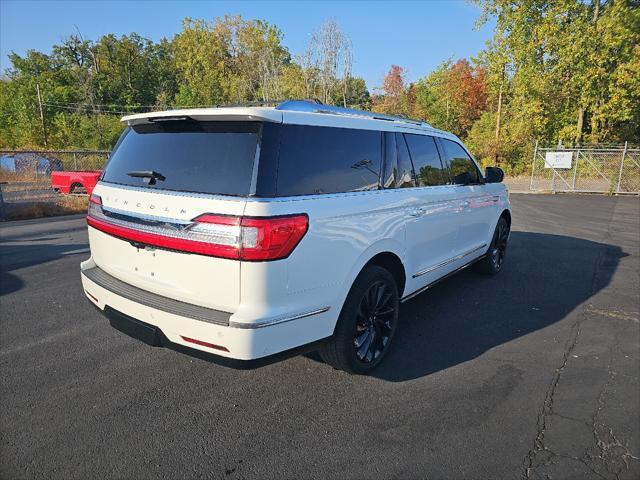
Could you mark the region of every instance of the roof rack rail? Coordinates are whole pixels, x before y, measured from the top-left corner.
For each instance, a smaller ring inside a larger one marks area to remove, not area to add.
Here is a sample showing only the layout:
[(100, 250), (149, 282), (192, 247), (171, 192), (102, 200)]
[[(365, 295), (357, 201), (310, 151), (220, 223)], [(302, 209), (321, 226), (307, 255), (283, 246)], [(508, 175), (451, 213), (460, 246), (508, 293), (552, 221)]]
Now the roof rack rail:
[(216, 104), (211, 106), (210, 108), (222, 108), (245, 107), (275, 106), (279, 105), (282, 103), (287, 101), (285, 100), (257, 100), (255, 101), (248, 101), (244, 102)]
[(429, 123), (423, 121), (410, 119), (404, 117), (387, 115), (374, 112), (352, 109), (348, 108), (322, 104), (318, 101), (313, 102), (308, 100), (288, 100), (277, 105), (275, 110), (282, 110), (303, 112), (316, 113), (324, 113), (328, 114), (367, 117), (374, 119), (381, 120), (407, 123), (426, 127), (433, 128)]

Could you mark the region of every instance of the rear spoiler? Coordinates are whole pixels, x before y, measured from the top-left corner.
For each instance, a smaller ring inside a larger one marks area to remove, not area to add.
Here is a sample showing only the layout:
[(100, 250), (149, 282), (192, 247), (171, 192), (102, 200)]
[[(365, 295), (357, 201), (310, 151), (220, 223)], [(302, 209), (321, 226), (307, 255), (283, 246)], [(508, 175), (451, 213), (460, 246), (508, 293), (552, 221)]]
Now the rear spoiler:
[(209, 108), (185, 109), (143, 113), (125, 116), (120, 120), (129, 126), (134, 125), (158, 122), (164, 119), (168, 121), (180, 118), (189, 118), (198, 121), (265, 121), (281, 123), (283, 118), (283, 113), (273, 108), (255, 107), (233, 107), (229, 108)]

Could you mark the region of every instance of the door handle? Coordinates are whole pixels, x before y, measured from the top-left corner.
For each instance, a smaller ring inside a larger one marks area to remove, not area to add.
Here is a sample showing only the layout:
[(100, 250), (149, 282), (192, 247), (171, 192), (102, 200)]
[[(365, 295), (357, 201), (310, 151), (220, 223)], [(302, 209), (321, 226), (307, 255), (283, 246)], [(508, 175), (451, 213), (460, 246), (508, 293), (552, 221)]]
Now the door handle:
[(460, 204), (463, 209), (469, 208), (470, 204), (470, 201), (462, 201), (464, 202), (460, 202), (462, 203)]
[(419, 217), (423, 215), (425, 211), (425, 209), (421, 207), (417, 207), (417, 208), (410, 209), (408, 212), (409, 215), (415, 217)]

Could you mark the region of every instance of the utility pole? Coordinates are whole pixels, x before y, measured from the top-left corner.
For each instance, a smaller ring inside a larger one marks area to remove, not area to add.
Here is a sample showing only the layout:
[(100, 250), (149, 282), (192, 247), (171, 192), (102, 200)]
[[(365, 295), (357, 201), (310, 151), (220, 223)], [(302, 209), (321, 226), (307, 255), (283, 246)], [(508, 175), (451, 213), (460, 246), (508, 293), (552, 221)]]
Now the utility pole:
[(505, 77), (505, 73), (506, 65), (503, 63), (501, 73), (501, 79), (499, 91), (496, 122), (495, 137), (495, 153), (494, 157), (495, 165), (498, 166), (499, 164), (500, 134), (501, 124), (502, 109), (503, 95), (503, 89)]
[(39, 85), (40, 84), (36, 84), (38, 102), (39, 106), (40, 117), (42, 126), (44, 143), (44, 144), (46, 148), (48, 146), (46, 129), (45, 125), (45, 121), (41, 96)]
[[(578, 110), (577, 124), (576, 139), (576, 143), (578, 147), (582, 145), (584, 125), (584, 123), (587, 107), (588, 109), (588, 104), (586, 105), (581, 105)], [(599, 17), (600, 9), (600, 0), (593, 0), (593, 12), (592, 23), (594, 26), (595, 34), (597, 34), (597, 22)]]

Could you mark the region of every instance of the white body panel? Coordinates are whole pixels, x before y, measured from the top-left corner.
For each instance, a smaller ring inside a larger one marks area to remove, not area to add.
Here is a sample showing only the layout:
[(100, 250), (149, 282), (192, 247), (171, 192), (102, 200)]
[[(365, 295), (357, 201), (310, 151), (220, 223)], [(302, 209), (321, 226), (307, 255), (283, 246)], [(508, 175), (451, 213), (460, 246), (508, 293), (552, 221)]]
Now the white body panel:
[[(229, 326), (216, 325), (169, 313), (140, 304), (115, 294), (82, 275), (83, 286), (93, 303), (102, 309), (107, 305), (129, 316), (160, 328), (170, 341), (214, 354), (245, 360), (256, 359), (325, 338), (332, 334), (345, 299), (358, 273), (378, 253), (392, 253), (404, 266), (406, 284), (401, 296), (406, 297), (485, 254), (500, 214), (510, 208), (506, 188), (501, 184), (462, 186), (452, 185), (278, 198), (240, 198), (156, 191), (99, 183), (93, 192), (101, 197), (105, 208), (140, 215), (187, 221), (205, 213), (257, 217), (305, 213), (309, 219), (309, 230), (288, 258), (264, 262), (248, 262), (156, 249), (140, 249), (125, 241), (91, 228), (89, 234), (92, 257), (81, 265), (83, 270), (97, 266), (115, 278), (143, 290), (175, 300), (230, 313)], [(277, 112), (267, 109), (227, 109), (227, 117), (249, 115), (269, 121), (335, 126), (337, 122), (351, 127), (455, 137), (437, 131), (361, 118), (347, 119), (326, 115), (291, 112)], [(227, 347), (228, 353), (183, 341), (184, 336)], [(128, 122), (145, 122), (146, 114), (127, 117)], [(214, 113), (198, 110), (196, 117), (202, 118)]]
[[(89, 238), (93, 260), (100, 268), (116, 278), (141, 289), (189, 303), (231, 312), (238, 307), (240, 300), (240, 263), (233, 260), (174, 252), (161, 249), (139, 249), (126, 242), (89, 227)], [(118, 186), (99, 183), (93, 192), (102, 198), (103, 206), (108, 209), (146, 216), (188, 221), (200, 214), (210, 212), (229, 215), (243, 215), (246, 199), (234, 199), (194, 194), (179, 194)]]

